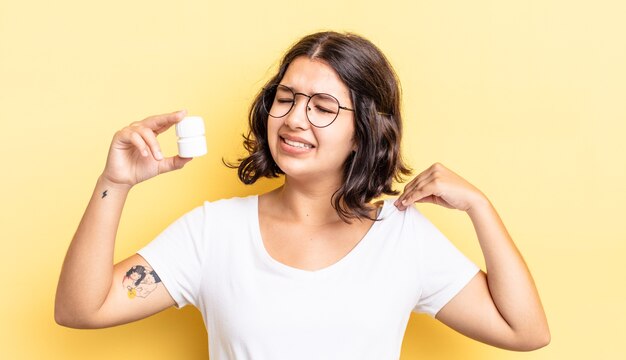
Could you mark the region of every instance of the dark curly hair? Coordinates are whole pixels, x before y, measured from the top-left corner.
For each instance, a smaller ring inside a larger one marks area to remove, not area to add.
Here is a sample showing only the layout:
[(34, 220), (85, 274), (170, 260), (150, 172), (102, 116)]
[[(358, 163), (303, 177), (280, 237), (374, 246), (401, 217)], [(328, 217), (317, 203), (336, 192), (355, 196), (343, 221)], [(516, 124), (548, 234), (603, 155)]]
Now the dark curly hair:
[[(399, 192), (392, 189), (392, 181), (402, 181), (402, 175), (409, 175), (411, 170), (403, 164), (400, 154), (400, 144), (402, 129), (400, 109), (400, 88), (398, 79), (388, 60), (374, 44), (362, 37), (352, 33), (320, 32), (304, 37), (291, 47), (282, 60), (277, 74), (268, 81), (266, 85), (276, 84), (280, 82), (292, 61), (301, 56), (323, 61), (333, 68), (349, 89), (354, 109), (355, 132), (354, 137), (356, 149), (347, 159), (343, 168), (343, 181), (341, 186), (333, 195), (331, 202), (341, 219), (347, 222), (355, 218), (364, 218), (375, 220), (369, 215), (372, 208), (369, 202), (382, 194), (397, 195)], [(249, 112), (249, 131), (244, 137), (244, 147), (250, 155), (239, 160), (238, 164), (229, 166), (238, 169), (239, 179), (246, 184), (252, 184), (261, 177), (277, 177), (283, 173), (272, 157), (267, 140), (268, 105), (263, 104), (264, 93), (262, 89), (257, 95)]]

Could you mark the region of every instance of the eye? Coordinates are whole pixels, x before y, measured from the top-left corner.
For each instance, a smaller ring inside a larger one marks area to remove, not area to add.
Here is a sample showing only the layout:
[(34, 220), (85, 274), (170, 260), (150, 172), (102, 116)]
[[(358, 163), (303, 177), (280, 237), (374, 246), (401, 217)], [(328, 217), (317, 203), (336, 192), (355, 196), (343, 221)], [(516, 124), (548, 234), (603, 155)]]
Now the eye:
[(292, 98), (283, 97), (285, 98), (278, 98), (277, 96), (276, 101), (277, 102), (282, 104), (289, 103), (293, 103), (294, 101), (294, 99)]
[(323, 113), (330, 114), (334, 114), (335, 112), (333, 111), (318, 105), (317, 107), (316, 105), (316, 110)]

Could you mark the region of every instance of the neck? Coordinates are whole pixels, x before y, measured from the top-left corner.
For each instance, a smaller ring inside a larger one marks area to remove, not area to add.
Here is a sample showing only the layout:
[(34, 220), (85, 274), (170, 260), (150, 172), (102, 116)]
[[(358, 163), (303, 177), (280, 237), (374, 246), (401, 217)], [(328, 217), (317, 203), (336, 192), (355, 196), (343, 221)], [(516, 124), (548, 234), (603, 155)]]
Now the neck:
[(284, 214), (290, 214), (289, 217), (298, 222), (313, 224), (325, 224), (338, 221), (341, 221), (331, 203), (332, 197), (338, 188), (338, 185), (327, 182), (317, 182), (313, 185), (310, 181), (305, 183), (292, 178), (286, 177), (284, 185), (275, 190), (275, 194), (277, 202), (285, 210)]

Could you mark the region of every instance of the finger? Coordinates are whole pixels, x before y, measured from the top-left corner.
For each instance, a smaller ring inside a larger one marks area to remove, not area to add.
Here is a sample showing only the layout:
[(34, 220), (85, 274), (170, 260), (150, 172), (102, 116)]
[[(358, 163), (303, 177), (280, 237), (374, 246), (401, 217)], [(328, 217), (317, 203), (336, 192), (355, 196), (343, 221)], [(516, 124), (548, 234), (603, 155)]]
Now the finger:
[(424, 203), (430, 203), (445, 207), (448, 208), (452, 209), (456, 208), (442, 198), (438, 196), (434, 195), (429, 195), (418, 200), (415, 202)]
[(169, 128), (173, 125), (181, 121), (187, 113), (186, 109), (175, 112), (166, 114), (157, 115), (149, 117), (142, 121), (142, 124), (153, 130), (156, 134), (160, 134)]
[(419, 174), (411, 181), (406, 185), (404, 189), (404, 193), (410, 192), (411, 191), (416, 187), (419, 182), (425, 178), (426, 178), (430, 177), (433, 171), (433, 166), (431, 166), (423, 171)]
[(135, 131), (140, 134), (142, 138), (148, 146), (154, 158), (158, 161), (163, 159), (163, 156), (161, 152), (160, 147), (155, 134), (151, 129), (144, 127), (140, 127)]
[(431, 195), (432, 194), (428, 194), (423, 190), (415, 190), (410, 193), (408, 193), (406, 197), (401, 201), (399, 205), (399, 209), (404, 210), (416, 202), (420, 202), (420, 200)]
[(401, 204), (402, 201), (407, 195), (408, 194), (414, 190), (415, 186), (419, 180), (420, 175), (416, 176), (415, 178), (405, 185), (404, 189), (400, 195), (396, 200), (394, 204), (397, 205)]
[(425, 177), (416, 182), (412, 192), (419, 191), (425, 189), (425, 187), (435, 179), (436, 179), (436, 174), (435, 174), (431, 172)]
[(439, 196), (441, 183), (440, 178), (437, 174), (431, 173), (429, 177), (422, 180), (418, 184), (413, 192), (411, 197), (411, 201), (406, 201), (411, 203), (416, 202), (425, 197), (432, 195)]
[(423, 187), (426, 183), (431, 182), (438, 178), (442, 177), (444, 173), (448, 171), (441, 163), (435, 163), (415, 178), (410, 187), (410, 191)]
[(172, 157), (166, 158), (162, 161), (159, 162), (159, 173), (163, 173), (175, 170), (181, 169), (187, 163), (194, 159), (192, 158), (182, 158), (177, 155)]
[(396, 201), (396, 205), (400, 205), (408, 196), (416, 190), (419, 186), (432, 177), (432, 173), (430, 168), (421, 173), (417, 176), (410, 182), (406, 185), (404, 191)]
[(431, 173), (428, 177), (415, 182), (410, 191), (405, 193), (399, 200), (399, 209), (403, 210), (412, 204), (416, 202), (422, 202), (423, 198), (427, 197), (434, 194), (435, 188), (433, 182), (436, 178), (435, 174)]
[(149, 154), (149, 150), (147, 145), (143, 139), (140, 134), (135, 131), (132, 131), (130, 135), (130, 141), (140, 153), (143, 157), (147, 157)]
[(446, 192), (445, 182), (437, 174), (433, 174), (428, 180), (425, 180), (423, 186), (418, 187), (412, 194), (410, 198), (406, 199), (404, 203), (407, 205), (416, 202), (428, 202), (452, 208), (452, 206), (445, 200)]

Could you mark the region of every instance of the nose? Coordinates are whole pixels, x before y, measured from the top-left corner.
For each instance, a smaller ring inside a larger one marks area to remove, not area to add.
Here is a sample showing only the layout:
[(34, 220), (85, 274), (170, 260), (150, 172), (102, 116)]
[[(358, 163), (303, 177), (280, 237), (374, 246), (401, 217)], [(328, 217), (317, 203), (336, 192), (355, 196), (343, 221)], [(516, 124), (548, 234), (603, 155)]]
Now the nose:
[[(296, 94), (294, 100), (295, 102), (292, 108), (286, 116), (284, 122), (287, 126), (293, 129), (300, 129), (305, 130), (309, 128), (310, 124), (307, 117), (306, 111), (308, 111), (307, 107), (309, 98), (303, 94)], [(302, 95), (302, 97), (298, 98), (298, 95)]]

